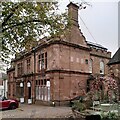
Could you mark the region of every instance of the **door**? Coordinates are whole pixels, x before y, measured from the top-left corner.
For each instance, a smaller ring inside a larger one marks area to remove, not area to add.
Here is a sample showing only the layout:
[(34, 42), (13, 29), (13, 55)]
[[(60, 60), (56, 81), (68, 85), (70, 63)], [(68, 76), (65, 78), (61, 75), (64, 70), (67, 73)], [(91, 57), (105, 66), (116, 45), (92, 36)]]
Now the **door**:
[(20, 103), (24, 103), (24, 85), (22, 81), (20, 84), (20, 93), (21, 91), (20, 98)]
[(28, 104), (31, 104), (32, 103), (31, 94), (31, 83), (29, 82), (27, 83), (28, 95)]

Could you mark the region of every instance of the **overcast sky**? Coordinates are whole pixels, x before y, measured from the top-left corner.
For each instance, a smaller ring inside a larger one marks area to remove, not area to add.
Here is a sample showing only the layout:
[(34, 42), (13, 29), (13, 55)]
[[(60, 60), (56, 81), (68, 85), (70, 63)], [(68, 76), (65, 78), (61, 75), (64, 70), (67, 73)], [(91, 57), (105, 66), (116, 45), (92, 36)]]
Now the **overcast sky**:
[[(112, 52), (112, 55), (117, 51), (118, 47), (118, 2), (119, 0), (85, 0), (87, 2), (91, 4), (91, 6), (87, 6), (87, 8), (85, 9), (79, 10), (79, 22), (80, 28), (86, 38), (87, 41), (89, 41), (100, 44), (107, 48), (108, 48), (108, 50)], [(70, 1), (75, 3), (79, 3), (84, 0), (60, 0), (60, 9), (64, 10), (65, 9), (67, 4), (69, 4)], [(82, 19), (82, 20), (80, 19), (81, 17)], [(83, 22), (84, 20), (84, 24)]]

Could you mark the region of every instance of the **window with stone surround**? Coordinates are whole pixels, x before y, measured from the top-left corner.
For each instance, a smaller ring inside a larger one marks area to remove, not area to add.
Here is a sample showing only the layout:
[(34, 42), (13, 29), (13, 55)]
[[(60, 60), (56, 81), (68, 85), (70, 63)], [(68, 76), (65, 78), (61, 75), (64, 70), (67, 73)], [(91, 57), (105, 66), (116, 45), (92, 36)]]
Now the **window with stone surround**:
[(42, 79), (40, 80), (36, 80), (36, 100), (38, 100), (49, 101), (50, 99), (50, 80), (46, 79)]
[(17, 72), (18, 76), (22, 75), (23, 71), (23, 66), (22, 62), (20, 63), (18, 63), (17, 66)]
[(16, 97), (21, 98), (24, 93), (21, 89), (20, 84), (20, 82), (17, 82), (16, 85)]
[(31, 70), (31, 66), (30, 68), (31, 64), (31, 61), (29, 57), (26, 61), (27, 67), (27, 72), (28, 74)]
[(38, 71), (42, 69), (47, 69), (47, 52), (43, 53), (38, 55)]
[(102, 60), (100, 60), (100, 74), (104, 74), (104, 61)]
[(92, 73), (93, 71), (93, 61), (94, 60), (90, 59), (89, 64), (89, 72)]

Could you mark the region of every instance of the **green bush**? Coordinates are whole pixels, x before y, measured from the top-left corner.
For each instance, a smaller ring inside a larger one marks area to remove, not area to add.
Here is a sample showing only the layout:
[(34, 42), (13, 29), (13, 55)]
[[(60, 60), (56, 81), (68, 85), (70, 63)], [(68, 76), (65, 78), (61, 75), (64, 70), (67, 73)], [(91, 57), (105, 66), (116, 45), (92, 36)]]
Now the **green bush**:
[(112, 112), (107, 112), (109, 113), (104, 114), (106, 113), (102, 113), (101, 116), (101, 120), (119, 120), (120, 119), (116, 113)]
[(86, 109), (86, 108), (85, 104), (79, 101), (76, 101), (73, 103), (72, 110), (76, 110), (80, 112)]

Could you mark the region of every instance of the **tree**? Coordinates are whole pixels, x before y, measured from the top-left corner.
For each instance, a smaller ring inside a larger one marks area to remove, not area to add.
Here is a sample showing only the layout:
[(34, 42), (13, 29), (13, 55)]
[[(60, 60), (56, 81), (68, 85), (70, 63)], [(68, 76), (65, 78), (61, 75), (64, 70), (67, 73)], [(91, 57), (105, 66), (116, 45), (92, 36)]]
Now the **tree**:
[(108, 76), (104, 77), (103, 77), (96, 79), (92, 82), (91, 91), (89, 92), (92, 92), (93, 96), (93, 100), (96, 100), (96, 98), (100, 100), (106, 100), (110, 102), (115, 101), (119, 101), (119, 96), (118, 85), (115, 79), (111, 76), (108, 77)]
[(67, 17), (66, 13), (59, 14), (58, 10), (58, 6), (57, 2), (37, 2), (33, 1), (35, 2), (15, 2), (17, 3), (9, 2), (2, 2), (1, 5), (2, 10), (2, 14), (0, 17), (0, 21), (2, 22), (1, 31), (1, 35), (2, 49), (0, 53), (1, 55), (1, 59), (6, 62), (8, 62), (9, 55), (14, 55), (24, 50), (26, 50), (32, 45), (33, 48), (37, 43), (37, 41), (46, 36), (53, 37), (60, 35), (60, 34), (66, 26), (67, 24)]

